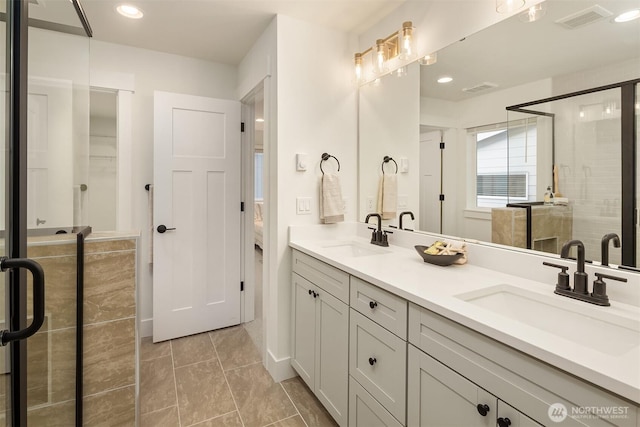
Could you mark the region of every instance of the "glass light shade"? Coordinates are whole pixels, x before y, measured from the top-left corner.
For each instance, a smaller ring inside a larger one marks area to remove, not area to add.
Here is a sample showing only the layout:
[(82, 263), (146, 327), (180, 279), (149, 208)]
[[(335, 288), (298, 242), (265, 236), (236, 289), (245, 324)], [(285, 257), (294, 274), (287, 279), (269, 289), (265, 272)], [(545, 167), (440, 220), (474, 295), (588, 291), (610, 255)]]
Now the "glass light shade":
[(386, 73), (387, 69), (386, 47), (383, 39), (378, 39), (374, 47), (372, 52), (373, 68), (374, 73), (379, 74)]
[(359, 84), (363, 82), (364, 80), (364, 73), (362, 61), (362, 54), (358, 53), (356, 53), (354, 58), (355, 66), (355, 74), (356, 82)]
[(520, 20), (524, 22), (534, 22), (542, 18), (546, 14), (547, 6), (546, 2), (542, 2), (530, 7), (525, 11), (518, 15)]
[(402, 29), (399, 32), (398, 36), (399, 48), (399, 60), (408, 60), (413, 59), (416, 55), (415, 40), (413, 36), (413, 27), (411, 21), (407, 21), (403, 23)]
[(399, 68), (395, 71), (395, 75), (398, 77), (403, 77), (407, 75), (408, 73), (408, 67), (406, 66), (404, 66)]
[(509, 13), (519, 9), (525, 4), (525, 0), (496, 0), (496, 11), (499, 13)]
[(426, 55), (418, 60), (421, 66), (422, 65), (431, 65), (436, 63), (437, 61), (437, 54), (435, 51), (434, 53)]

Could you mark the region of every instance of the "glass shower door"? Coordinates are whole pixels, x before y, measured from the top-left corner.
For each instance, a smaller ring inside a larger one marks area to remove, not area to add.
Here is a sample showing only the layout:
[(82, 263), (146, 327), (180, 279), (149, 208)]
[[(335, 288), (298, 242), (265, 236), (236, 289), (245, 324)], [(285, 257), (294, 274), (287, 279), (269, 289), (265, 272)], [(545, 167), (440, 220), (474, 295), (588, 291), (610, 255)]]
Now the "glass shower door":
[[(77, 323), (76, 308), (76, 235), (56, 236), (57, 232), (71, 232), (71, 226), (82, 223), (82, 203), (81, 184), (87, 182), (89, 112), (89, 53), (88, 24), (80, 18), (82, 9), (76, 0), (51, 0), (46, 3), (15, 0), (0, 0), (4, 52), (0, 57), (6, 71), (0, 106), (5, 116), (0, 133), (0, 138), (4, 141), (0, 169), (5, 181), (0, 187), (0, 254), (10, 258), (0, 260), (0, 268), (5, 271), (0, 304), (0, 340), (4, 344), (0, 349), (0, 424), (15, 426), (39, 425), (72, 425), (79, 424), (77, 391), (78, 379), (76, 368), (78, 349), (76, 342)], [(17, 334), (23, 340), (7, 341), (26, 327), (28, 333)], [(34, 260), (17, 261), (28, 256)]]

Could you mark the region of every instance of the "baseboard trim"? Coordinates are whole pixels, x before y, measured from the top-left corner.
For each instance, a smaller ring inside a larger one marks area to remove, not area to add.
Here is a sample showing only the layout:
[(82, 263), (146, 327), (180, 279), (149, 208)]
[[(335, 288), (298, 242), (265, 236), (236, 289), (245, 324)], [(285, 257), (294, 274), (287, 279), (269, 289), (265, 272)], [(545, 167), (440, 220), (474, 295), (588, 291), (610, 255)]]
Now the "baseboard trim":
[(266, 368), (274, 380), (276, 382), (280, 382), (293, 377), (297, 376), (297, 374), (291, 366), (290, 357), (283, 358), (279, 359), (275, 358), (273, 354), (267, 349), (267, 355), (266, 359), (267, 364)]
[(142, 319), (140, 322), (140, 328), (139, 332), (141, 337), (151, 337), (153, 334), (153, 319), (151, 318), (149, 319)]

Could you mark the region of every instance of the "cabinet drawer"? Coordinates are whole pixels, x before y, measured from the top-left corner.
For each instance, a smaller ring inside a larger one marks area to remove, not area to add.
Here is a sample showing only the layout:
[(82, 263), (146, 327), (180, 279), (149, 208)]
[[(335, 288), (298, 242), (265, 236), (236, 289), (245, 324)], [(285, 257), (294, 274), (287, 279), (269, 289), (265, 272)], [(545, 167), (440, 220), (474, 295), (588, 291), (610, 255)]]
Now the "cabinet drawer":
[(350, 340), (349, 373), (356, 380), (402, 424), (405, 424), (406, 411), (405, 407), (406, 397), (406, 358), (407, 346), (406, 342), (351, 308), (350, 313)]
[(350, 376), (349, 401), (350, 399), (349, 414), (349, 427), (402, 427), (402, 425), (355, 380)]
[(349, 275), (346, 273), (312, 257), (296, 250), (293, 250), (292, 259), (292, 269), (293, 271), (344, 302), (349, 304)]
[(364, 315), (405, 340), (407, 337), (407, 301), (376, 286), (352, 276), (351, 279), (351, 288), (350, 305)]

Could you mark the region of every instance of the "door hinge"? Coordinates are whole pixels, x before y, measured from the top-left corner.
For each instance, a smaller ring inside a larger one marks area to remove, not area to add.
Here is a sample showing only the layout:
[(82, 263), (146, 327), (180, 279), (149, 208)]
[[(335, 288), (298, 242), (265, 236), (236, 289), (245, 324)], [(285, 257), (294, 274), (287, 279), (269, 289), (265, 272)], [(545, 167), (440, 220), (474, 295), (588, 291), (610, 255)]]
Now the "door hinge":
[(440, 194), (439, 196), (439, 200), (441, 201), (445, 201), (445, 196), (444, 194)]
[(240, 290), (241, 292), (244, 291), (244, 281), (241, 281), (240, 286)]
[(243, 122), (241, 122), (241, 132), (244, 132), (245, 130), (245, 123)]
[(240, 205), (241, 212), (244, 212), (245, 210), (245, 203), (243, 202), (241, 202), (241, 207)]
[(439, 146), (441, 150), (445, 149), (445, 144), (444, 142), (440, 142), (440, 145)]

